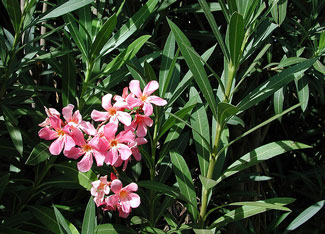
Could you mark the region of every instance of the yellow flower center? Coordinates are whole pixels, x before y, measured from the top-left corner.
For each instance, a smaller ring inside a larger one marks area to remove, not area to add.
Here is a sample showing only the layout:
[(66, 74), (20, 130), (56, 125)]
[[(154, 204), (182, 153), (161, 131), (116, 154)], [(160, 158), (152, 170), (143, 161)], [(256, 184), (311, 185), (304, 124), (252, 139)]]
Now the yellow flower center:
[(66, 135), (65, 134), (65, 133), (62, 129), (58, 129), (60, 130), (57, 130), (57, 133), (59, 137)]
[(124, 190), (121, 190), (119, 194), (122, 199), (123, 199), (127, 198), (128, 192)]
[(142, 95), (140, 98), (141, 101), (145, 102), (147, 98), (147, 95)]
[(110, 142), (111, 147), (116, 147), (118, 145), (118, 141), (115, 139)]
[(91, 149), (91, 146), (90, 146), (86, 144), (87, 145), (82, 146), (82, 148), (84, 152), (88, 152), (91, 151), (92, 147)]
[(109, 115), (113, 116), (116, 115), (116, 109), (114, 108), (110, 108), (108, 112), (109, 114)]

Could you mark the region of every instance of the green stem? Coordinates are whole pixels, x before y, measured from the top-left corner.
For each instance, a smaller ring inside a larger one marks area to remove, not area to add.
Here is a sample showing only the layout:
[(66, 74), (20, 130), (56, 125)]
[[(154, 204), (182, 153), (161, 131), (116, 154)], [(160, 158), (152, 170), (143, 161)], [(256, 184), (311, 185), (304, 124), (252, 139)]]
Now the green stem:
[(79, 105), (79, 109), (80, 111), (83, 107), (85, 102), (84, 96), (86, 91), (88, 87), (88, 83), (90, 79), (93, 67), (93, 63), (91, 62), (87, 62), (87, 66), (86, 66), (87, 68), (85, 78), (83, 83), (81, 92), (80, 96)]
[[(159, 116), (157, 113), (158, 112), (156, 108), (155, 114), (154, 129), (154, 130), (152, 142), (151, 147), (152, 157), (152, 161), (150, 171), (150, 180), (153, 181), (155, 180), (155, 165), (156, 151), (158, 139), (157, 138), (158, 134), (158, 130)], [(154, 221), (154, 212), (155, 208), (154, 203), (154, 198), (155, 194), (153, 190), (150, 190), (150, 203), (151, 201), (150, 210), (150, 221), (152, 225)]]

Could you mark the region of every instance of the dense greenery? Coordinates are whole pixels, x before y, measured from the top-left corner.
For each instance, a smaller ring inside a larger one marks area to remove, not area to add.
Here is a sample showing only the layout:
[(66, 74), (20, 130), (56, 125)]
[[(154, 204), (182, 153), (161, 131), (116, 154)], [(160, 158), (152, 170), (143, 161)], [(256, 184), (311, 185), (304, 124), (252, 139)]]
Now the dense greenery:
[[(0, 5), (0, 147), (1, 151), (0, 166), (0, 233), (221, 233), (284, 233), (292, 231), (296, 233), (323, 233), (325, 229), (324, 209), (325, 151), (323, 144), (325, 140), (325, 2), (320, 0), (221, 0), (217, 1), (195, 0), (68, 0), (1, 0)], [(91, 183), (101, 175), (108, 175), (115, 170), (111, 166), (94, 167), (86, 173), (78, 171), (77, 162), (62, 155), (54, 156), (49, 153), (50, 142), (39, 138), (39, 124), (47, 117), (43, 107), (61, 109), (72, 103), (86, 121), (91, 121), (91, 111), (101, 109), (101, 97), (108, 93), (120, 95), (131, 80), (139, 80), (142, 88), (153, 79), (159, 82), (159, 89), (154, 93), (168, 101), (166, 106), (154, 108), (154, 126), (148, 130), (147, 143), (139, 147), (143, 159), (139, 162), (132, 160), (125, 171), (117, 167), (120, 180), (125, 184), (137, 182), (142, 203), (126, 219), (120, 218), (117, 212), (104, 211), (96, 206), (90, 193)]]

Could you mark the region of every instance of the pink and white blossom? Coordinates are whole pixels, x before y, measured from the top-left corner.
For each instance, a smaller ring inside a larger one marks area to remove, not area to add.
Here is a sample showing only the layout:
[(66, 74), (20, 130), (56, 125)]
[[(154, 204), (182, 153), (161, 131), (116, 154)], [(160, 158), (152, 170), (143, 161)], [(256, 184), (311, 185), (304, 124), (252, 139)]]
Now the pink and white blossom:
[(112, 123), (118, 124), (118, 122), (120, 122), (127, 126), (131, 125), (132, 118), (130, 114), (121, 110), (124, 108), (111, 104), (112, 94), (106, 94), (106, 95), (102, 97), (102, 106), (105, 110), (105, 112), (94, 110), (93, 110), (91, 114), (91, 118), (95, 121), (105, 121), (109, 120)]
[(130, 95), (127, 97), (127, 101), (130, 107), (133, 108), (139, 106), (137, 107), (142, 107), (143, 111), (146, 116), (150, 116), (153, 112), (153, 108), (152, 104), (160, 106), (163, 106), (167, 104), (167, 101), (157, 96), (151, 94), (159, 88), (159, 85), (157, 81), (151, 81), (144, 87), (143, 92), (141, 91), (140, 86), (140, 81), (136, 80), (132, 80), (129, 85), (130, 92), (135, 95)]

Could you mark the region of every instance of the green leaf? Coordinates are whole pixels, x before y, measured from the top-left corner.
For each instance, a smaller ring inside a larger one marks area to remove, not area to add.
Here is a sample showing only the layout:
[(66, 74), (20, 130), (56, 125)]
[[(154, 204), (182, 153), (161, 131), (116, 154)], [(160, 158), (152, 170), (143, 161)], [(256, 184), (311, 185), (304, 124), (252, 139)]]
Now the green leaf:
[(318, 48), (320, 51), (324, 49), (325, 49), (325, 31), (323, 31), (320, 36)]
[(154, 10), (158, 2), (158, 0), (148, 0), (146, 4), (129, 19), (115, 34), (106, 44), (103, 48), (102, 51), (103, 55), (107, 54), (108, 53), (120, 45), (125, 41), (135, 32), (136, 32)]
[[(63, 106), (67, 106), (69, 104), (75, 103), (76, 91), (76, 76), (77, 72), (76, 70), (75, 59), (72, 53), (65, 54), (67, 55), (62, 56), (62, 86), (62, 102)], [(63, 48), (66, 49), (71, 49), (71, 42), (64, 38)]]
[(96, 222), (95, 209), (95, 205), (94, 200), (92, 196), (91, 195), (87, 205), (84, 216), (82, 226), (82, 234), (93, 234), (96, 227)]
[(230, 57), (229, 52), (224, 42), (222, 37), (215, 20), (206, 1), (207, 0), (199, 0), (199, 4), (200, 4), (209, 23), (212, 30), (216, 38), (225, 57), (227, 61), (230, 61)]
[[(283, 92), (283, 88), (281, 88), (275, 92), (274, 95), (273, 99), (274, 103), (274, 110), (276, 114), (278, 114), (282, 113), (283, 109), (284, 96)], [(281, 122), (281, 117), (279, 119)]]
[(165, 97), (165, 94), (168, 87), (169, 83), (170, 80), (166, 79), (168, 78), (169, 71), (174, 69), (175, 68), (171, 66), (174, 57), (175, 61), (177, 58), (175, 59), (175, 49), (175, 37), (171, 31), (165, 43), (164, 50), (163, 48), (162, 55), (160, 68), (159, 75), (159, 86), (160, 84), (159, 92), (159, 96), (161, 97)]
[(231, 17), (229, 27), (229, 46), (230, 56), (232, 63), (234, 67), (238, 67), (240, 60), (242, 52), (242, 50), (241, 50), (243, 42), (245, 35), (244, 23), (243, 16), (236, 12), (234, 12)]
[(284, 70), (280, 73), (272, 77), (267, 81), (262, 84), (255, 89), (244, 98), (241, 101), (237, 106), (241, 112), (260, 102), (265, 99), (271, 95), (276, 91), (282, 87), (283, 87), (292, 81), (294, 78), (293, 74), (307, 69), (315, 63), (316, 59), (317, 58), (312, 58)]
[(215, 232), (215, 228), (211, 229), (212, 230), (208, 229), (193, 229), (194, 233), (197, 234), (214, 234)]
[(84, 173), (79, 171), (77, 168), (77, 163), (75, 162), (64, 162), (66, 163), (57, 164), (53, 164), (53, 166), (57, 169), (63, 174), (66, 176), (64, 177), (71, 179), (71, 181), (75, 181), (79, 183), (80, 185), (88, 190), (90, 190), (92, 186), (92, 184), (91, 183), (96, 180), (97, 180), (97, 177), (95, 173), (91, 170), (88, 170), (90, 171)]
[(123, 225), (117, 224), (101, 224), (103, 225), (98, 225), (95, 230), (95, 233), (98, 234), (108, 234), (106, 233), (113, 234), (119, 234), (123, 233), (128, 234), (136, 234), (137, 232), (133, 231), (135, 230), (130, 229)]
[(21, 19), (21, 9), (19, 3), (19, 1), (15, 0), (7, 0), (4, 5), (5, 5), (6, 8), (12, 24), (14, 29), (16, 33), (16, 34), (21, 33), (19, 30)]
[(311, 218), (318, 212), (323, 208), (325, 200), (322, 200), (314, 204), (306, 209), (293, 220), (288, 226), (284, 232), (285, 233), (295, 230), (300, 226), (306, 222)]
[[(56, 219), (61, 233), (64, 233), (71, 234), (71, 232), (67, 222), (64, 217), (58, 209), (54, 206), (53, 207), (55, 214)], [(65, 232), (63, 232), (62, 228), (61, 230), (61, 225), (64, 228)]]
[(42, 20), (46, 20), (46, 19), (58, 17), (73, 11), (83, 7), (93, 2), (93, 0), (70, 0), (55, 8), (48, 13), (39, 19)]
[(276, 5), (272, 7), (271, 13), (274, 20), (278, 25), (281, 25), (285, 19), (287, 10), (287, 6), (288, 0), (279, 0), (281, 1), (277, 1)]
[(198, 103), (196, 107), (191, 116), (191, 123), (192, 127), (197, 131), (192, 130), (193, 138), (198, 159), (200, 167), (201, 175), (206, 176), (207, 174), (209, 161), (210, 151), (209, 153), (209, 148), (206, 146), (202, 137), (203, 136), (207, 142), (210, 142), (210, 128), (207, 114), (204, 106), (201, 99), (198, 95), (197, 91), (193, 86), (190, 90), (190, 98), (192, 98), (196, 96), (198, 97)]
[[(214, 227), (218, 229), (224, 226), (229, 223), (235, 222), (239, 220), (247, 218), (257, 214), (262, 213), (270, 209), (271, 208), (267, 208), (259, 206), (258, 206), (245, 205), (241, 207), (231, 211), (217, 219), (211, 224), (210, 228)], [(285, 205), (292, 202), (295, 199), (279, 198), (275, 198), (271, 199), (268, 199), (264, 201), (259, 201), (264, 203), (273, 204), (277, 204), (281, 206)]]
[[(157, 138), (159, 140), (164, 134), (165, 133), (172, 127), (173, 127), (177, 120), (178, 119), (173, 116), (170, 116), (164, 123), (161, 128), (159, 134)], [(192, 105), (183, 108), (175, 113), (174, 115), (182, 119), (190, 112), (192, 111), (196, 104), (192, 104)]]
[(186, 62), (193, 75), (193, 76), (208, 104), (215, 118), (217, 118), (217, 108), (215, 95), (213, 93), (211, 85), (201, 61), (193, 54), (192, 50), (189, 50), (187, 46), (192, 47), (189, 41), (184, 34), (173, 22), (168, 19), (169, 25), (172, 31), (175, 36), (177, 43)]
[(223, 102), (219, 102), (217, 106), (218, 120), (218, 121), (221, 125), (225, 123), (230, 118), (235, 115), (238, 111), (238, 108), (228, 103)]
[(316, 70), (320, 72), (324, 75), (325, 75), (325, 67), (318, 59), (313, 65), (313, 66)]
[(117, 20), (117, 18), (115, 14), (109, 18), (102, 26), (100, 30), (97, 34), (95, 40), (92, 45), (91, 50), (91, 55), (93, 59), (97, 57), (105, 44), (106, 44), (116, 26)]
[(106, 75), (111, 73), (119, 69), (126, 61), (131, 60), (146, 42), (151, 36), (149, 35), (144, 35), (138, 38), (134, 41), (120, 54), (113, 59), (110, 63), (106, 65), (101, 75)]
[(180, 193), (175, 189), (171, 187), (157, 181), (151, 181), (147, 180), (149, 181), (138, 181), (137, 184), (140, 187), (146, 188), (151, 190), (159, 192), (165, 195), (169, 196), (173, 198), (181, 199), (182, 200), (190, 203), (190, 202), (184, 195)]
[(55, 214), (53, 210), (47, 207), (34, 205), (32, 206), (28, 206), (28, 209), (31, 210), (31, 211), (37, 220), (38, 220), (46, 227), (51, 231), (55, 233), (61, 233), (57, 223)]
[(64, 20), (67, 24), (70, 34), (73, 40), (77, 46), (81, 53), (84, 61), (87, 61), (88, 57), (88, 46), (86, 46), (86, 41), (83, 40), (82, 34), (79, 30), (79, 28), (77, 24), (75, 19), (70, 15), (66, 15), (62, 17), (64, 18)]
[(51, 155), (49, 151), (49, 144), (47, 144), (42, 142), (40, 143), (34, 147), (32, 151), (27, 159), (25, 163), (27, 165), (36, 165), (48, 159)]
[(270, 209), (274, 209), (279, 210), (291, 212), (290, 208), (284, 207), (282, 205), (266, 203), (263, 201), (249, 201), (247, 202), (235, 202), (227, 205), (232, 206), (254, 206), (266, 208)]
[(6, 106), (4, 104), (0, 104), (1, 108), (2, 111), (4, 116), (5, 116), (6, 120), (11, 122), (14, 126), (17, 126), (18, 125), (18, 121), (14, 116), (14, 114), (11, 109), (10, 109)]
[(305, 111), (308, 105), (309, 97), (309, 92), (308, 79), (306, 76), (302, 76), (299, 80), (295, 79), (295, 82), (298, 95), (299, 102), (301, 103), (301, 108), (303, 112)]
[(247, 168), (274, 157), (289, 151), (294, 150), (301, 149), (310, 148), (310, 146), (300, 143), (291, 141), (276, 141), (278, 142), (273, 142), (259, 147), (248, 153), (243, 156), (230, 165), (223, 173), (217, 181), (217, 184), (224, 179), (241, 171)]
[(198, 215), (197, 202), (196, 197), (197, 197), (191, 175), (188, 167), (185, 160), (178, 152), (172, 151), (171, 150), (170, 155), (171, 161), (173, 165), (173, 168), (177, 181), (181, 194), (182, 194), (192, 203), (187, 206), (187, 207), (190, 213), (193, 217), (193, 220), (197, 220)]
[(5, 121), (6, 126), (12, 141), (13, 142), (15, 147), (21, 156), (23, 153), (23, 141), (22, 136), (20, 130), (17, 126), (13, 126), (11, 122), (7, 121)]
[(201, 175), (199, 175), (199, 178), (202, 184), (205, 188), (206, 189), (208, 190), (216, 185), (217, 185), (218, 182), (214, 180), (208, 178)]

